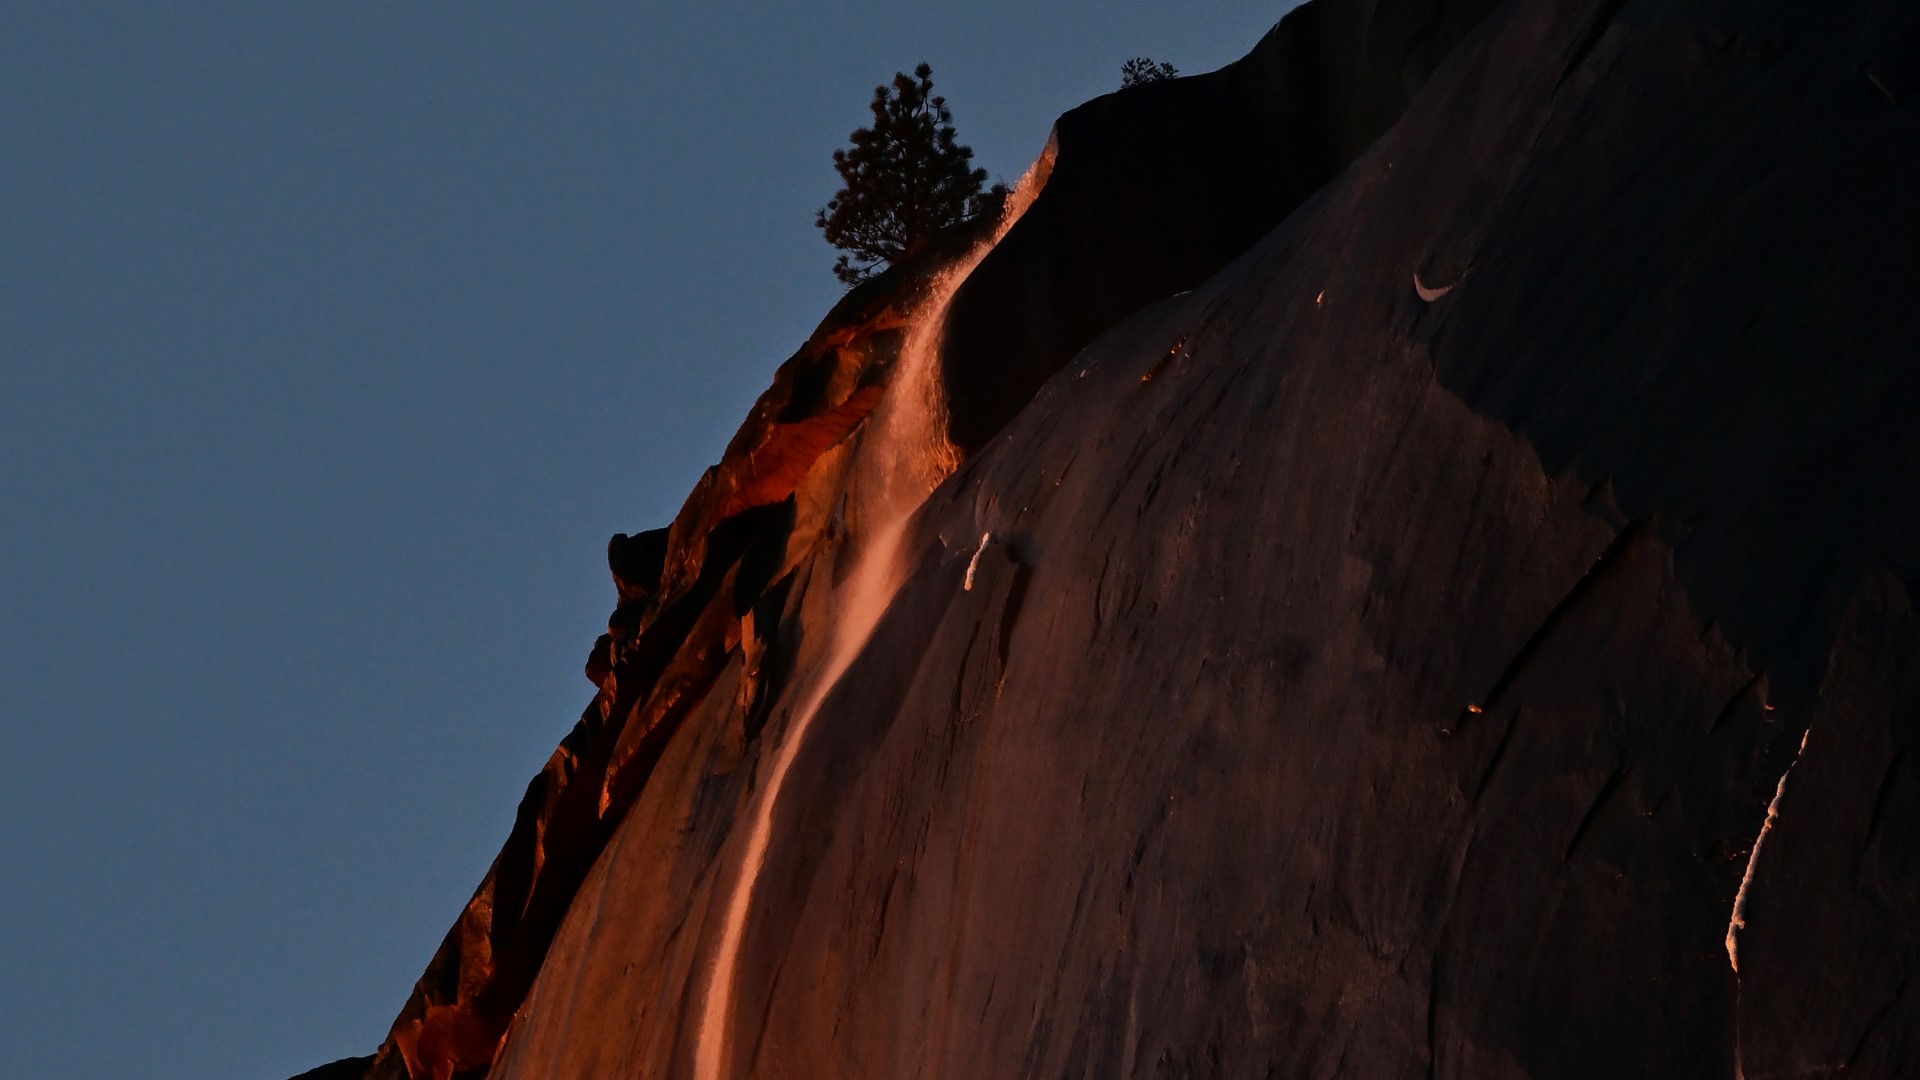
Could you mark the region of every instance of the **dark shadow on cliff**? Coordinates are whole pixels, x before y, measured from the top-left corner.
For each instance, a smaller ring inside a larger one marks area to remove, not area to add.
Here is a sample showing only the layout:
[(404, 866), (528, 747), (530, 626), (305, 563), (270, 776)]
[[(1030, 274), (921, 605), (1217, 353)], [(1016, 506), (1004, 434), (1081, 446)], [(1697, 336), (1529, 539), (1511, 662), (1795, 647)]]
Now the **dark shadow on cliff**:
[(1061, 116), (1054, 130), (1056, 157), (1047, 185), (1026, 213), (970, 276), (953, 301), (947, 323), (945, 383), (953, 442), (966, 454), (976, 450), (1020, 410), (1048, 378), (1098, 335), (1146, 305), (1195, 287), (1262, 238), (1390, 127), (1449, 51), (1495, 6), (1492, 0), (1387, 0), (1378, 4), (1312, 2), (1293, 11), (1245, 58), (1211, 74), (1151, 83), (1098, 98)]

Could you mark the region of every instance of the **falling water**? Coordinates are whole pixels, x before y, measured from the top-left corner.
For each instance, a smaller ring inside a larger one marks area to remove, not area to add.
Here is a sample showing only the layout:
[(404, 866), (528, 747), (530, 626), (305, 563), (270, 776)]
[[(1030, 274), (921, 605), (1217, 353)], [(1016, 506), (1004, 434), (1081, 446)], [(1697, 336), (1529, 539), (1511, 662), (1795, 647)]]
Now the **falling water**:
[(1025, 211), (1045, 183), (1054, 161), (1052, 142), (1012, 190), (996, 231), (935, 278), (915, 316), (888, 392), (862, 435), (848, 484), (861, 512), (853, 519), (865, 529), (854, 568), (836, 602), (823, 662), (788, 725), (755, 802), (740, 871), (734, 880), (702, 1010), (695, 1051), (696, 1080), (720, 1080), (739, 949), (755, 883), (764, 866), (775, 807), (790, 768), (819, 707), (866, 643), (905, 574), (898, 552), (910, 518), (929, 493), (958, 466), (958, 453), (947, 439), (939, 360), (948, 306), (961, 284)]

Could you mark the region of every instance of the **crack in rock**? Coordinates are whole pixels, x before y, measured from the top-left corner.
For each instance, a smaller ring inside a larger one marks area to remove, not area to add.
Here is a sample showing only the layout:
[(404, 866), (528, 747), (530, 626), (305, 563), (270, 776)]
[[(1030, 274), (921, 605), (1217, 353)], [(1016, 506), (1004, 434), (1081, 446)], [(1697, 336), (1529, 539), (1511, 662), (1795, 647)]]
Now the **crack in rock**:
[(1776, 786), (1776, 791), (1767, 808), (1766, 816), (1761, 829), (1754, 842), (1740, 886), (1737, 892), (1725, 940), (1725, 946), (1732, 969), (1737, 976), (1739, 970), (1737, 933), (1746, 926), (1746, 910), (1750, 889), (1761, 848), (1779, 816), (1789, 776), (1804, 754), (1811, 728), (1802, 737), (1794, 760), (1781, 775)]

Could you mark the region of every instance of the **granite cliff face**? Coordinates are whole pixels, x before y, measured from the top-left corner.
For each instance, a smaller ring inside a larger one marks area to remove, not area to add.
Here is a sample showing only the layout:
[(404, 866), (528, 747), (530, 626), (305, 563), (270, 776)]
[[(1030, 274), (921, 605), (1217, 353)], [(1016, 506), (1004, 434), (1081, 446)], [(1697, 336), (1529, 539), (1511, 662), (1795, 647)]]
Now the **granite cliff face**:
[(846, 298), (791, 360), (670, 527), (610, 545), (619, 605), (586, 665), (599, 693), (523, 798), (514, 832), (375, 1057), (331, 1066), (339, 1076), (449, 1077), (1913, 1075), (1920, 1027), (1920, 651), (1911, 591), (1920, 571), (1920, 9), (1889, 3), (1313, 0), (1229, 69), (1100, 98), (1063, 117), (1012, 218), (975, 224)]

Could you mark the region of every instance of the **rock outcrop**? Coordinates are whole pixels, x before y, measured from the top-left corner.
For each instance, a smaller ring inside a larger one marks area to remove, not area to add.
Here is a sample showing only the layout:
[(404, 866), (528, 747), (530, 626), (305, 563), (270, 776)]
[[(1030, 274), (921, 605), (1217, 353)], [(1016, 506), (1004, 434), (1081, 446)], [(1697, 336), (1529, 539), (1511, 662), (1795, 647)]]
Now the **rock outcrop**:
[[(613, 541), (618, 607), (587, 665), (598, 695), (523, 799), (513, 834), (364, 1075), (376, 1077), (825, 1076), (1898, 1076), (1919, 1069), (1920, 643), (1911, 595), (1920, 571), (1920, 198), (1920, 9), (1877, 3), (1313, 0), (1229, 69), (1104, 97), (1061, 118), (1043, 191), (942, 305), (935, 282), (992, 233), (982, 221), (848, 297), (790, 362), (670, 528)], [(907, 522), (883, 617), (870, 635), (835, 641), (850, 581), (871, 573), (877, 516), (860, 498), (856, 467), (898, 450), (874, 435), (911, 328), (944, 316), (945, 438), (964, 460)], [(735, 895), (749, 895), (727, 997), (715, 1008), (713, 964)], [(772, 806), (763, 863), (743, 862), (749, 824)], [(793, 767), (769, 785), (776, 747)]]

